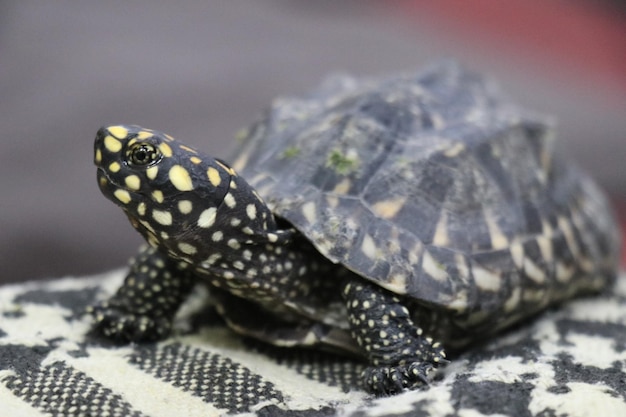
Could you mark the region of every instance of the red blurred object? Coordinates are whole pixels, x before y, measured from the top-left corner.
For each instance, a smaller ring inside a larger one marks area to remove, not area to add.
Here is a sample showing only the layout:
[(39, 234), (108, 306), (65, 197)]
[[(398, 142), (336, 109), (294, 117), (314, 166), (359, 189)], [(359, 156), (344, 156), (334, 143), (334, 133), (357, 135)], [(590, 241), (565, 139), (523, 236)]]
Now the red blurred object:
[[(626, 93), (626, 7), (618, 1), (568, 0), (555, 1), (535, 0), (513, 1), (489, 0), (439, 0), (435, 1), (421, 0), (398, 0), (396, 4), (411, 21), (434, 23), (453, 37), (467, 43), (468, 47), (477, 45), (482, 46), (504, 59), (521, 56), (528, 66), (556, 68), (594, 83), (602, 84), (619, 89), (621, 94)], [(615, 203), (622, 232), (622, 240), (626, 242), (626, 200)], [(622, 245), (622, 266), (626, 268), (626, 245)]]
[(482, 0), (461, 1), (457, 0), (399, 0), (399, 6), (410, 16), (423, 21), (425, 16), (435, 21), (460, 39), (471, 39), (494, 49), (495, 53), (505, 58), (509, 55), (522, 55), (536, 65), (550, 63), (562, 67), (564, 71), (577, 73), (587, 79), (616, 85), (626, 93), (626, 13), (616, 2), (612, 7), (610, 2), (590, 1), (563, 1), (528, 0), (520, 1)]

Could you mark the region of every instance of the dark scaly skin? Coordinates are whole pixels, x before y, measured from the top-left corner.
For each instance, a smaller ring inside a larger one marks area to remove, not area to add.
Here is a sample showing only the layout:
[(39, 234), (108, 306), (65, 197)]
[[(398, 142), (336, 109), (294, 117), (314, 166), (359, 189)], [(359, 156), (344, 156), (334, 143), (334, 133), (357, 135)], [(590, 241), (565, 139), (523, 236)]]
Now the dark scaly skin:
[(376, 393), (393, 394), (428, 384), (428, 376), (439, 364), (447, 362), (441, 345), (425, 335), (422, 329), (414, 324), (409, 311), (397, 296), (365, 280), (352, 280), (344, 286), (343, 293), (346, 303), (352, 336), (365, 351), (371, 365), (364, 373), (364, 383), (367, 390)]
[(140, 252), (132, 264), (123, 284), (112, 298), (88, 308), (88, 312), (95, 317), (97, 330), (100, 334), (119, 342), (146, 341), (155, 341), (167, 337), (170, 332), (172, 320), (179, 307), (194, 286), (195, 280), (194, 276), (187, 271), (179, 268), (176, 262), (165, 257), (151, 247), (145, 247)]
[[(332, 266), (301, 239), (293, 229), (281, 227), (258, 194), (228, 166), (175, 141), (163, 133), (132, 126), (112, 126), (98, 131), (95, 146), (95, 162), (98, 167), (98, 180), (102, 192), (125, 211), (131, 223), (144, 237), (151, 247), (140, 255), (119, 291), (111, 299), (92, 308), (97, 330), (106, 336), (117, 340), (138, 342), (162, 339), (169, 334), (173, 317), (195, 282), (203, 282), (235, 297), (244, 304), (253, 302), (250, 312), (259, 310), (286, 326), (305, 330), (302, 339), (291, 342), (312, 345), (327, 344), (352, 350), (348, 343), (356, 344), (371, 365), (364, 374), (364, 388), (378, 395), (391, 394), (427, 383), (429, 372), (445, 360), (443, 350), (416, 327), (400, 299), (392, 294), (337, 266)], [(245, 321), (228, 315), (228, 308), (220, 308), (235, 331), (257, 336), (258, 329), (247, 327)], [(340, 338), (347, 323), (355, 340), (346, 343)], [(391, 341), (393, 349), (384, 344), (385, 339)], [(279, 345), (284, 341), (265, 338)], [(347, 308), (336, 307), (341, 300)], [(168, 292), (149, 290), (156, 287)]]

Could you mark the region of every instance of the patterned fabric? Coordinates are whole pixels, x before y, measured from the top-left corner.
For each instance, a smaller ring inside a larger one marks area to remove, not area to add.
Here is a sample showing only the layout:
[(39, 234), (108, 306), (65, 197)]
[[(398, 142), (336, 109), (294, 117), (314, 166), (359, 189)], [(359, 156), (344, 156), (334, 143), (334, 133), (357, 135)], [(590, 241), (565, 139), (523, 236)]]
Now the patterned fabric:
[(206, 307), (206, 292), (199, 289), (178, 315), (176, 335), (161, 343), (141, 345), (115, 346), (90, 334), (91, 319), (80, 314), (87, 305), (112, 293), (121, 284), (122, 272), (83, 279), (68, 279), (0, 288), (0, 407), (2, 416), (208, 416), (231, 415), (260, 416), (490, 416), (626, 416), (626, 277), (621, 278), (612, 294), (572, 302), (487, 342), (451, 356), (452, 363), (440, 372), (428, 389), (375, 400), (358, 389), (358, 380), (363, 364), (353, 359), (320, 352), (296, 349), (279, 349), (239, 337), (226, 328), (213, 309)]

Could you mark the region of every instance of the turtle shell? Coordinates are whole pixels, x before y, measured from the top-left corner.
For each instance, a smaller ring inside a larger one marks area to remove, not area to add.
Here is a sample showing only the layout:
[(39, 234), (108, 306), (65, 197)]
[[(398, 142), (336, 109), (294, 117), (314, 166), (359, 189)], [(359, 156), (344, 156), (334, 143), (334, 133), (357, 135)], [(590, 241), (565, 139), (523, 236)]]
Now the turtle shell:
[(601, 288), (612, 279), (618, 245), (613, 219), (604, 197), (588, 177), (553, 155), (553, 129), (548, 120), (512, 105), (503, 98), (494, 83), (449, 61), (419, 73), (380, 79), (357, 79), (346, 76), (333, 76), (306, 97), (277, 99), (264, 118), (247, 130), (233, 166), (255, 187), (276, 215), (288, 221), (314, 244), (323, 256), (396, 293), (405, 294), (425, 304), (462, 312), (482, 310), (484, 315), (499, 308), (511, 312), (529, 302), (538, 307), (579, 292)]

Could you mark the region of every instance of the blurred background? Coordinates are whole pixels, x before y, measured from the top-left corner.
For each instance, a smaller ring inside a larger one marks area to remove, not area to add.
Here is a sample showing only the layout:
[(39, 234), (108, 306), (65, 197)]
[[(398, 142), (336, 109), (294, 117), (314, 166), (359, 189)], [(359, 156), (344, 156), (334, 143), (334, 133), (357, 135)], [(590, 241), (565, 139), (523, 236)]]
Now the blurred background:
[(626, 11), (623, 1), (563, 1), (435, 0), (431, 1), (315, 0), (146, 1), (64, 2), (2, 0), (0, 10), (0, 283), (94, 273), (124, 265), (141, 241), (120, 210), (99, 194), (92, 162), (92, 143), (96, 130), (104, 124), (131, 123), (162, 130), (220, 157), (230, 158), (236, 130), (252, 121), (275, 96), (302, 93), (313, 87), (329, 72), (344, 71), (362, 76), (418, 69), (434, 59), (456, 57), (467, 66), (496, 76), (510, 96), (523, 105), (554, 115), (559, 121), (559, 148), (596, 177), (623, 212), (626, 199)]

